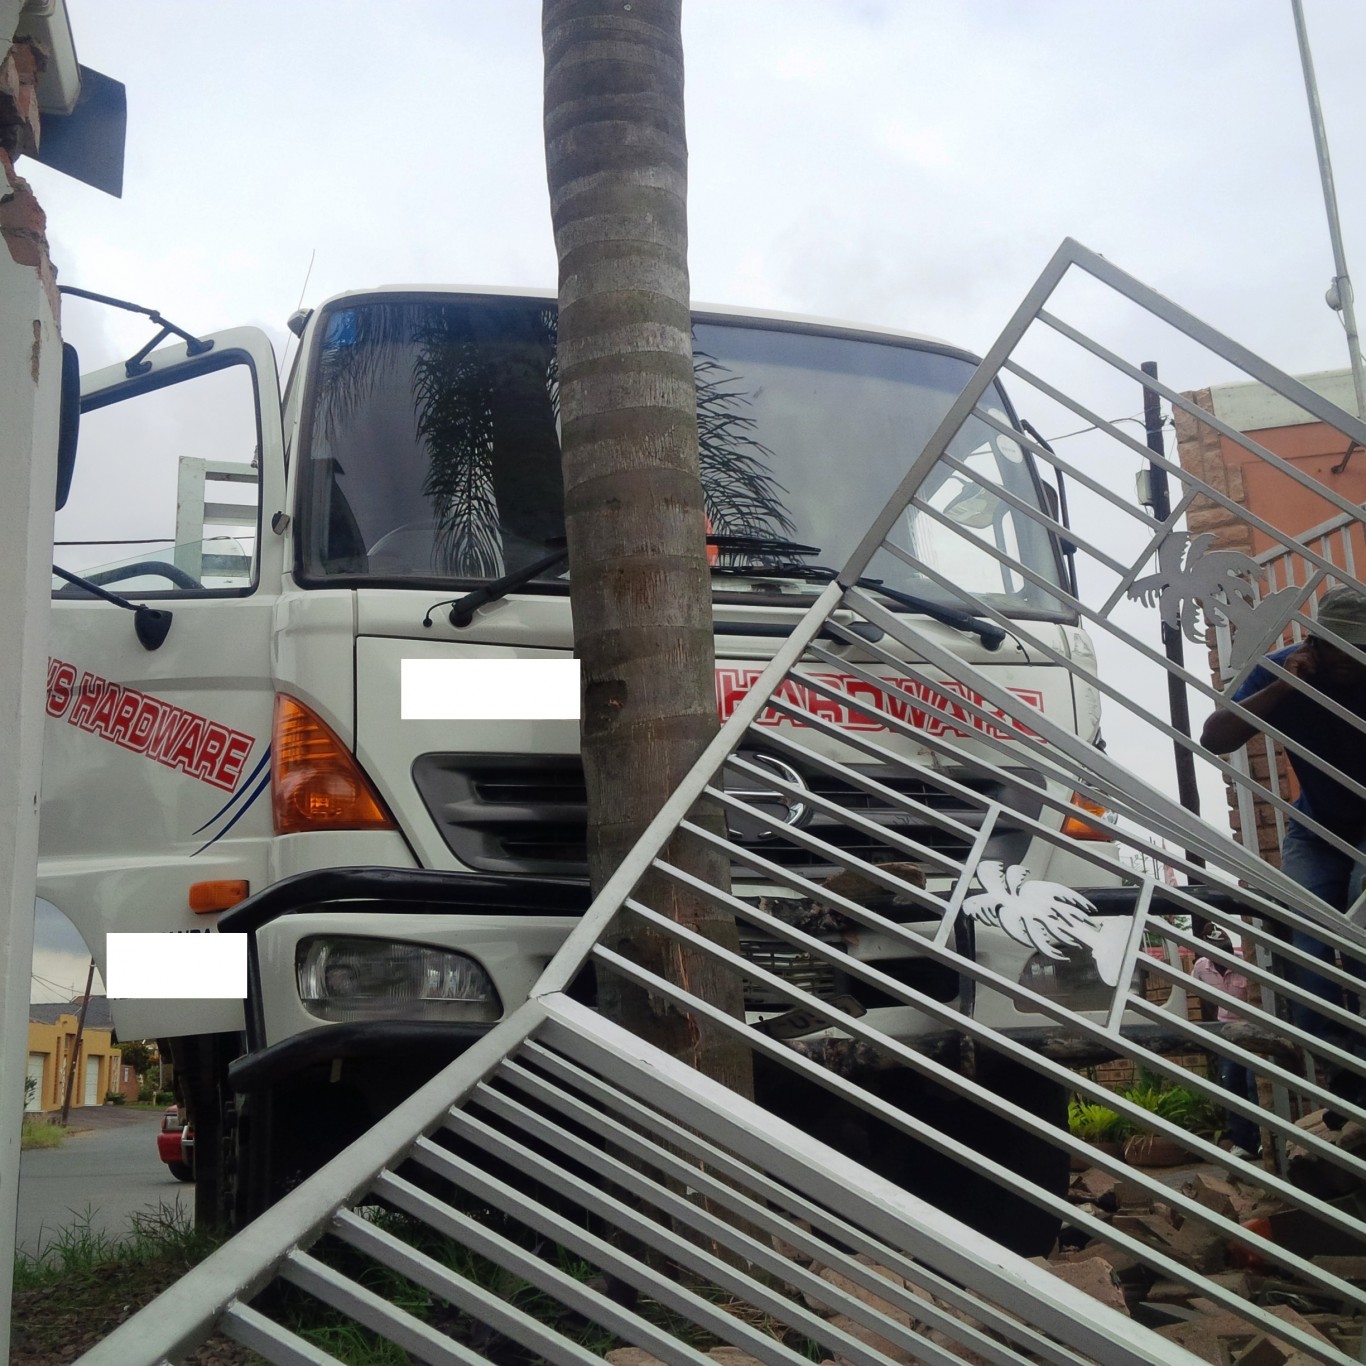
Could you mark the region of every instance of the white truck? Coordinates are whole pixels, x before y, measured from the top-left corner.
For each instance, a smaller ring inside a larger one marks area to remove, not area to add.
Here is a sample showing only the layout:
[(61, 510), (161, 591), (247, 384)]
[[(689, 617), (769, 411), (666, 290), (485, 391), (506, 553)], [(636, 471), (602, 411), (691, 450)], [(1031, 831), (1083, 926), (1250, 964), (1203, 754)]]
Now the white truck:
[[(301, 344), (281, 403), (275, 359), (264, 333), (244, 328), (197, 340), (167, 327), (135, 358), (82, 381), (80, 454), (68, 502), (58, 515), (39, 891), (77, 925), (102, 969), (108, 932), (246, 933), (250, 938), (247, 1000), (114, 999), (118, 1036), (165, 1040), (193, 1120), (200, 1218), (240, 1217), (259, 1211), (520, 1002), (586, 903), (585, 806), (574, 721), (444, 722), (401, 719), (399, 698), (404, 659), (564, 659), (573, 655), (559, 465), (554, 299), (531, 292), (392, 288), (345, 294), (290, 320)], [(698, 309), (694, 319), (701, 458), (712, 544), (718, 709), (728, 715), (819, 587), (848, 554), (973, 370), (974, 356), (927, 338), (734, 310)], [(929, 499), (973, 536), (950, 536), (929, 516), (906, 528), (916, 555), (966, 592), (1030, 623), (1071, 659), (1090, 659), (1090, 641), (1049, 585), (1069, 584), (1067, 546), (947, 468)], [(902, 561), (871, 565), (884, 601), (1086, 741), (1098, 739), (1099, 697), (1066, 671), (1002, 646), (1002, 632)], [(979, 927), (971, 952), (994, 968), (1080, 1006), (1097, 982), (1091, 956), (1056, 962), (998, 931)], [(944, 678), (949, 721), (863, 685), (864, 714), (806, 698), (840, 728), (877, 732), (879, 710), (972, 744), (986, 723), (961, 707), (963, 684)], [(982, 422), (958, 455), (1035, 506), (1058, 499), (1020, 443)], [(989, 856), (1086, 891), (1096, 867), (1004, 823), (992, 832)], [(949, 1002), (962, 990), (956, 975), (865, 934), (849, 951)], [(748, 777), (736, 784), (789, 824), (824, 826), (820, 812)], [(801, 960), (747, 933), (746, 952), (809, 986)], [(832, 780), (755, 750), (759, 764), (819, 794)], [(1011, 808), (1037, 815), (1040, 778), (1021, 763)], [(1006, 572), (974, 540), (1006, 547), (1034, 570), (1033, 581)], [(888, 1031), (910, 1038), (929, 1029), (924, 1017), (903, 1008)], [(1007, 1143), (1012, 1160), (1057, 1163), (1054, 1150)], [(898, 825), (902, 833), (949, 851), (957, 835)], [(827, 974), (813, 989), (858, 998), (861, 988)], [(1034, 1084), (1030, 1102), (1057, 1117), (1062, 1098)], [(873, 862), (900, 856), (862, 835), (858, 853)], [(1028, 1032), (1042, 1021), (1008, 1012), (991, 1023)], [(740, 834), (776, 857), (780, 844), (758, 828)], [(992, 406), (1018, 431), (1008, 397), (998, 390)], [(782, 854), (808, 876), (822, 874), (791, 849)], [(763, 719), (777, 736), (791, 722), (774, 710)], [(783, 1003), (755, 996), (752, 1010), (778, 1012)]]

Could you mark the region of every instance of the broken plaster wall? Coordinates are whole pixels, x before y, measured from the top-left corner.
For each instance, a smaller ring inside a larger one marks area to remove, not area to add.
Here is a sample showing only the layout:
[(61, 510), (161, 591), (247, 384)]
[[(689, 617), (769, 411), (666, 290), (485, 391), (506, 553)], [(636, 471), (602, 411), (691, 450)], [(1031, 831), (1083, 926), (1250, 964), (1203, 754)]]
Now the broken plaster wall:
[(0, 234), (12, 260), (36, 272), (48, 299), (54, 321), (60, 318), (55, 276), (48, 250), (45, 215), (27, 182), (15, 172), (15, 162), (20, 156), (36, 152), (42, 135), (36, 81), (47, 60), (41, 47), (27, 39), (13, 44), (0, 62), (0, 178)]
[(16, 1217), (32, 945), (46, 655), (60, 395), (61, 352), (55, 275), (48, 254), (43, 213), (26, 182), (14, 171), (15, 156), (35, 148), (41, 133), (33, 84), (41, 54), (30, 44), (11, 47), (0, 62), (0, 353), (0, 651), (0, 1352), (8, 1356), (10, 1290)]

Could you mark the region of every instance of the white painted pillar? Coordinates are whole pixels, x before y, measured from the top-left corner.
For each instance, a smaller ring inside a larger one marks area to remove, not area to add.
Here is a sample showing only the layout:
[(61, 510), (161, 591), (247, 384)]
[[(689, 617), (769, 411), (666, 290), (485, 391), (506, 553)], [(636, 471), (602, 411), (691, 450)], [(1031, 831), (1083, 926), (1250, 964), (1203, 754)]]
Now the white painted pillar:
[[(8, 1360), (11, 1290), (15, 1239), (32, 946), (53, 527), (61, 360), (55, 292), (40, 230), (37, 242), (15, 226), (26, 189), (0, 208), (4, 231), (0, 235), (0, 1358)], [(0, 158), (0, 199), (14, 194), (12, 174)]]

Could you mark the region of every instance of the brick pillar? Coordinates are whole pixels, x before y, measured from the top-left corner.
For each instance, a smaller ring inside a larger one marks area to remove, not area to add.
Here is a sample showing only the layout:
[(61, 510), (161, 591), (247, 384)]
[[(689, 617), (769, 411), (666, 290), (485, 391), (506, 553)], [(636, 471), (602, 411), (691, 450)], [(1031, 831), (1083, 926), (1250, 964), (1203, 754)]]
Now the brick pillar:
[(37, 152), (41, 135), (41, 130), (36, 83), (37, 77), (47, 64), (46, 54), (40, 46), (27, 39), (21, 39), (13, 44), (0, 62), (0, 146), (12, 160), (21, 155), (32, 155)]

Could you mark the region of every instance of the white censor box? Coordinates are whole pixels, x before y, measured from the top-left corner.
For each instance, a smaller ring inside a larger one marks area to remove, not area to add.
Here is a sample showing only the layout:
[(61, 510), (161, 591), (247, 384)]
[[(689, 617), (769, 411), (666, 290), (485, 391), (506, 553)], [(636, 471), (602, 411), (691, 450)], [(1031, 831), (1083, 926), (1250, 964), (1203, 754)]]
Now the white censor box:
[(107, 956), (104, 976), (107, 993), (110, 999), (244, 999), (247, 994), (247, 935), (207, 933), (110, 933), (107, 937)]
[(580, 715), (580, 665), (577, 659), (405, 659), (401, 660), (401, 716), (403, 720), (505, 721), (578, 720)]

